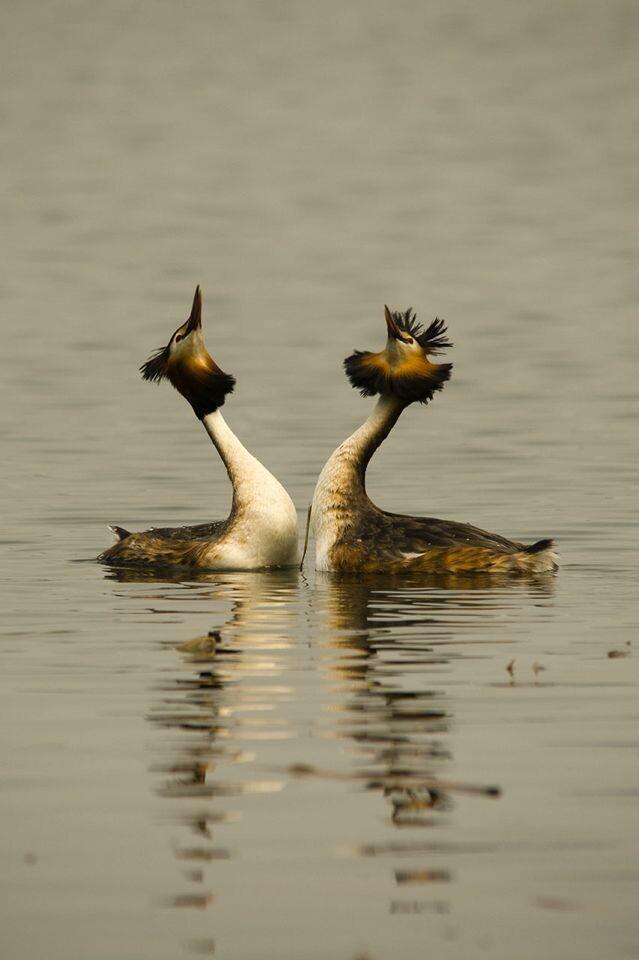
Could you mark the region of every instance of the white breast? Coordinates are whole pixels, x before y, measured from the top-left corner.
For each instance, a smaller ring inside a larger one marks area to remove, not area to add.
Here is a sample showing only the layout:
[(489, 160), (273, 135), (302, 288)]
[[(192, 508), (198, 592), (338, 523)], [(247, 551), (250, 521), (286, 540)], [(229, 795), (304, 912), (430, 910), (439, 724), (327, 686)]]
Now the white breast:
[(238, 563), (243, 560), (246, 569), (271, 566), (294, 566), (298, 560), (298, 521), (296, 509), (289, 495), (277, 480), (262, 467), (262, 472), (254, 478), (251, 497), (244, 502), (229, 539), (229, 548), (237, 557)]
[(331, 550), (339, 538), (347, 515), (346, 497), (351, 483), (352, 470), (342, 454), (341, 446), (328, 460), (321, 472), (316, 485), (311, 508), (311, 531), (315, 539), (315, 565), (317, 570), (328, 571), (332, 570), (331, 559)]
[(292, 500), (282, 485), (241, 443), (226, 423), (219, 410), (203, 417), (203, 423), (226, 465), (233, 488), (233, 502), (232, 523), (222, 541), (211, 546), (211, 564), (216, 568), (251, 570), (259, 568), (296, 565), (298, 556), (298, 529), (297, 514)]

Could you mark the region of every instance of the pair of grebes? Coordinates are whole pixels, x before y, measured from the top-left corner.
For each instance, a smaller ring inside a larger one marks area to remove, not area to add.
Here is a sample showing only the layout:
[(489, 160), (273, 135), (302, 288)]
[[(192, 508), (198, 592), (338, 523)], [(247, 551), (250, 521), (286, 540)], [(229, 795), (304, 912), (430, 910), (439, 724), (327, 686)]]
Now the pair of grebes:
[[(548, 572), (557, 566), (552, 540), (545, 539), (528, 546), (463, 523), (389, 513), (377, 507), (367, 496), (364, 477), (371, 457), (390, 432), (405, 408), (416, 401), (425, 405), (450, 377), (452, 364), (434, 362), (431, 358), (450, 346), (444, 322), (436, 318), (425, 330), (410, 310), (400, 314), (385, 308), (387, 343), (381, 352), (356, 351), (343, 362), (350, 383), (365, 397), (379, 397), (368, 419), (333, 452), (319, 475), (310, 511), (310, 527), (316, 541), (316, 568), (321, 571), (445, 574), (519, 574)], [(223, 460), (233, 488), (231, 515), (223, 521), (173, 528), (152, 528), (139, 534), (112, 526), (118, 541), (98, 558), (110, 564), (218, 570), (251, 570), (292, 567), (298, 565), (298, 526), (296, 508), (284, 487), (240, 442), (219, 412), (236, 380), (220, 368), (207, 351), (202, 332), (202, 297), (198, 286), (189, 318), (175, 331), (168, 343), (140, 367), (144, 380), (159, 382), (167, 378), (191, 405)]]

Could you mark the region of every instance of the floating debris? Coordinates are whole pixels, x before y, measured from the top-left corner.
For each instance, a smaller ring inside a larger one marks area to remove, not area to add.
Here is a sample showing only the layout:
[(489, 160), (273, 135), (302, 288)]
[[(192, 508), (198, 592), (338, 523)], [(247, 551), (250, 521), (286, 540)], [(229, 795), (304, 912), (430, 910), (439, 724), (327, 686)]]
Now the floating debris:
[(212, 630), (205, 636), (198, 636), (177, 645), (177, 650), (191, 655), (208, 656), (215, 654), (217, 646), (221, 641), (221, 634), (219, 630)]
[(515, 663), (515, 659), (511, 659), (507, 665), (506, 670), (510, 675), (513, 682), (514, 682), (515, 670), (514, 671)]
[(629, 656), (630, 652), (629, 650), (622, 650), (614, 649), (607, 652), (607, 657), (611, 659), (622, 658)]

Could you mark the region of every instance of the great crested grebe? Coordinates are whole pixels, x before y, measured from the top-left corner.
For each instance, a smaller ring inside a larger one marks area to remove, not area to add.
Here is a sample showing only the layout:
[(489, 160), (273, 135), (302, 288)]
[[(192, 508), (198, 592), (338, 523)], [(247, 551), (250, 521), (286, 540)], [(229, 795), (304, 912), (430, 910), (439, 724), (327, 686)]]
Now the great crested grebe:
[(226, 467), (233, 489), (231, 516), (223, 521), (173, 528), (153, 528), (136, 534), (119, 527), (111, 527), (118, 541), (97, 558), (101, 561), (114, 564), (165, 565), (217, 570), (252, 570), (276, 567), (288, 567), (296, 564), (298, 544), (297, 514), (291, 498), (279, 482), (240, 442), (226, 423), (219, 409), (234, 386), (236, 380), (219, 368), (207, 351), (201, 329), (201, 293), (197, 287), (189, 318), (173, 334), (168, 344), (149, 359), (140, 369), (144, 380), (159, 382), (165, 378), (187, 399), (209, 435)]
[(450, 574), (476, 572), (499, 574), (546, 572), (556, 568), (557, 562), (552, 540), (545, 539), (528, 546), (466, 524), (425, 517), (415, 517), (389, 513), (376, 507), (366, 494), (365, 479), (366, 468), (375, 451), (388, 435), (405, 408), (414, 402), (427, 403), (449, 378), (453, 364), (431, 362), (430, 356), (451, 346), (444, 322), (436, 318), (425, 331), (412, 311), (391, 313), (386, 306), (385, 315), (388, 337), (385, 349), (378, 353), (356, 351), (343, 362), (351, 385), (364, 396), (380, 396), (366, 422), (337, 448), (326, 463), (318, 479), (311, 508), (310, 523), (316, 542), (316, 569), (323, 571), (343, 571)]

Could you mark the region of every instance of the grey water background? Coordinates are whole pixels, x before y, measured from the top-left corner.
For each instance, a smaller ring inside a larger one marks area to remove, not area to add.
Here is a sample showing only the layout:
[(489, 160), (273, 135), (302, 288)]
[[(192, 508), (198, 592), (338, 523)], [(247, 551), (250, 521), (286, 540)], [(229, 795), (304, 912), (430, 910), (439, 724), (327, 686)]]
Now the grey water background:
[[(157, 958), (213, 954), (225, 958), (419, 958), (568, 958), (637, 957), (638, 658), (637, 427), (639, 8), (628, 2), (221, 2), (4, 2), (0, 8), (1, 250), (0, 416), (4, 481), (2, 539), (0, 944), (3, 958)], [(179, 395), (141, 382), (136, 366), (186, 317), (195, 283), (204, 286), (206, 340), (216, 360), (239, 379), (224, 414), (241, 438), (287, 485), (303, 515), (326, 455), (365, 417), (371, 405), (348, 388), (340, 362), (354, 347), (378, 349), (383, 341), (383, 304), (449, 320), (454, 378), (428, 408), (410, 408), (371, 465), (369, 491), (387, 509), (454, 518), (527, 540), (556, 536), (563, 564), (556, 578), (510, 583), (342, 581), (306, 572), (168, 579), (119, 575), (91, 561), (109, 542), (108, 521), (134, 528), (223, 517), (231, 503), (228, 482), (215, 451)], [(177, 648), (217, 628), (222, 640), (209, 655)], [(498, 785), (499, 797), (461, 788)]]

